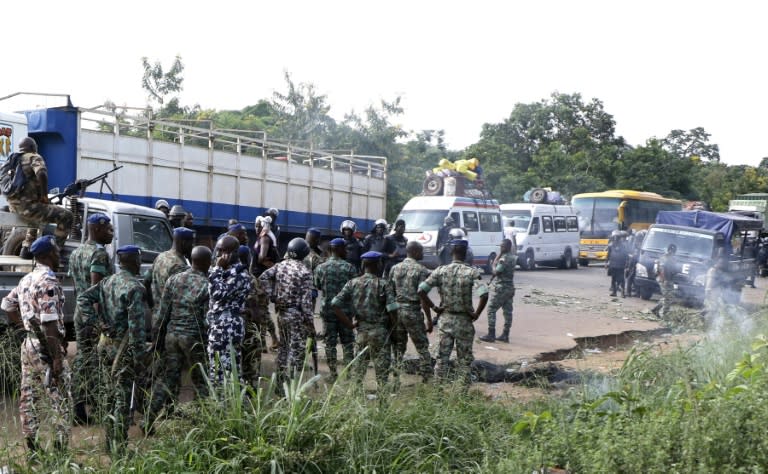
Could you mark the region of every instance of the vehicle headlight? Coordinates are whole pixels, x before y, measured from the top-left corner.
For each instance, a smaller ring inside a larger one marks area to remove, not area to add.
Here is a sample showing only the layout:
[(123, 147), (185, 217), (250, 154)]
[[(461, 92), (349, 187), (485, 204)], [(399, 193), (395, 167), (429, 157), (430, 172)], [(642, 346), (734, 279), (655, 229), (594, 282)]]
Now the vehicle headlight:
[(638, 263), (636, 265), (636, 269), (635, 271), (636, 277), (647, 278), (648, 278), (648, 273), (647, 269), (644, 264)]

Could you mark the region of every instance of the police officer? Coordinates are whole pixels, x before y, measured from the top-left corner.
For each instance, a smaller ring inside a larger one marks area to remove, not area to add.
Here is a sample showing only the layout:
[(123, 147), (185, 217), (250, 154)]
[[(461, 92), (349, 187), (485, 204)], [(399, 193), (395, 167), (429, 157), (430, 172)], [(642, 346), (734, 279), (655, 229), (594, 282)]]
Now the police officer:
[[(314, 275), (314, 284), (316, 289), (322, 293), (320, 312), (323, 321), (325, 338), (325, 351), (331, 379), (335, 380), (337, 376), (337, 345), (340, 340), (342, 346), (344, 365), (350, 364), (354, 358), (354, 332), (346, 326), (339, 323), (333, 310), (332, 305), (333, 299), (348, 281), (358, 276), (358, 271), (352, 264), (345, 260), (346, 256), (347, 241), (342, 238), (336, 238), (331, 241), (329, 245), (330, 258), (316, 268)], [(351, 314), (350, 308), (345, 308), (345, 313)]]
[[(488, 288), (480, 282), (480, 274), (479, 270), (464, 263), (468, 244), (466, 240), (453, 240), (451, 243), (453, 260), (451, 264), (439, 267), (423, 282), (419, 286), (419, 293), (422, 303), (422, 307), (428, 318), (432, 309), (442, 314), (439, 331), (440, 337), (438, 355), (437, 376), (445, 381), (448, 371), (450, 355), (455, 345), (458, 367), (465, 385), (470, 385), (470, 366), (473, 359), (472, 347), (475, 330), (473, 324), (482, 312), (488, 302)], [(433, 287), (438, 288), (442, 301), (442, 308), (437, 308), (427, 295)], [(478, 307), (473, 309), (473, 287), (477, 287), (476, 292), (480, 299)]]
[(161, 253), (155, 258), (150, 272), (152, 299), (154, 306), (152, 320), (152, 341), (158, 341), (163, 336), (159, 334), (159, 313), (160, 303), (165, 285), (167, 281), (172, 275), (185, 271), (188, 267), (188, 261), (194, 242), (195, 231), (184, 227), (176, 227), (173, 232), (173, 243), (171, 249)]
[(611, 281), (610, 296), (615, 296), (620, 289), (622, 297), (626, 297), (625, 286), (625, 278), (624, 273), (627, 262), (629, 256), (625, 239), (626, 233), (622, 231), (614, 231), (611, 237), (611, 241), (607, 250), (607, 263), (608, 271)]
[[(113, 266), (104, 246), (113, 242), (114, 232), (110, 218), (102, 213), (94, 213), (87, 218), (88, 241), (74, 250), (69, 259), (69, 273), (73, 279), (76, 297), (92, 286), (114, 273)], [(73, 363), (73, 387), (74, 413), (76, 422), (86, 424), (90, 422), (85, 405), (95, 402), (96, 384), (97, 378), (93, 375), (97, 370), (98, 361), (96, 352), (96, 345), (98, 341), (97, 321), (85, 321), (76, 305), (74, 319), (77, 347)]]
[[(513, 319), (513, 300), (515, 292), (514, 283), (514, 275), (517, 259), (511, 240), (505, 238), (500, 245), (500, 251), (493, 263), (493, 274), (492, 281), (493, 296), (490, 300), (487, 313), (488, 321), (488, 334), (478, 339), (484, 342), (491, 342), (495, 340), (508, 343), (511, 326)], [(501, 307), (504, 320), (503, 330), (497, 339), (495, 336), (496, 313)]]
[(307, 338), (315, 338), (313, 316), (313, 291), (312, 274), (302, 262), (309, 253), (311, 248), (303, 238), (294, 238), (289, 242), (284, 260), (263, 272), (259, 278), (267, 295), (274, 305), (278, 316), (278, 327), (281, 342), (278, 351), (276, 363), (279, 381), (283, 382), (292, 378), (300, 372), (305, 360)]
[(353, 265), (359, 273), (361, 266), (361, 261), (360, 257), (364, 252), (363, 245), (355, 235), (357, 228), (356, 223), (351, 220), (346, 220), (341, 223), (340, 230), (342, 237), (346, 243), (346, 247), (345, 251), (346, 255), (346, 261)]
[(101, 313), (100, 320), (103, 328), (98, 348), (103, 370), (107, 371), (106, 377), (109, 381), (104, 388), (109, 392), (105, 398), (106, 414), (104, 421), (106, 434), (105, 438), (107, 449), (122, 452), (127, 444), (127, 433), (132, 420), (132, 415), (140, 388), (149, 364), (147, 356), (145, 320), (149, 310), (144, 286), (138, 278), (141, 266), (141, 251), (139, 247), (131, 245), (119, 247), (116, 252), (120, 268), (119, 272), (103, 280), (78, 296), (78, 304), (85, 320), (97, 320), (96, 303)]
[(167, 219), (169, 217), (170, 209), (169, 203), (165, 200), (164, 199), (160, 199), (156, 201), (155, 205), (155, 209), (160, 211), (164, 213)]
[[(466, 239), (466, 234), (464, 230), (460, 228), (456, 227), (448, 231), (451, 239), (446, 245), (448, 249), (448, 255), (453, 258), (452, 248), (451, 246), (453, 241), (462, 241), (466, 242), (466, 250), (464, 259), (464, 263), (470, 266), (472, 266), (474, 262), (474, 254), (471, 247)], [(447, 263), (452, 263), (452, 260)]]
[(69, 393), (70, 375), (66, 359), (66, 346), (63, 314), (64, 294), (55, 272), (59, 264), (59, 249), (48, 235), (35, 240), (29, 248), (36, 261), (36, 265), (2, 301), (1, 307), (8, 314), (9, 320), (14, 326), (22, 326), (26, 333), (21, 349), (21, 381), (19, 405), (21, 428), (31, 455), (38, 451), (39, 408), (49, 405), (56, 434), (55, 447), (59, 450), (66, 449), (70, 432), (70, 413), (71, 403)]
[[(380, 277), (382, 254), (374, 251), (368, 251), (361, 256), (364, 274), (348, 282), (331, 302), (338, 321), (352, 329), (357, 329), (355, 350), (359, 355), (356, 369), (358, 382), (361, 386), (366, 372), (369, 360), (373, 360), (378, 389), (382, 391), (388, 380), (391, 360), (389, 335), (397, 319), (387, 312), (387, 297), (390, 292), (386, 281)], [(354, 314), (346, 314), (345, 309), (353, 308)]]
[[(25, 181), (21, 189), (6, 196), (11, 212), (17, 213), (24, 221), (36, 226), (46, 223), (56, 223), (54, 234), (57, 245), (62, 250), (73, 223), (73, 213), (61, 206), (50, 204), (48, 200), (48, 174), (46, 164), (42, 156), (38, 154), (37, 144), (33, 138), (25, 137), (19, 145), (20, 163), (24, 175)], [(28, 248), (37, 232), (30, 232), (23, 245)]]

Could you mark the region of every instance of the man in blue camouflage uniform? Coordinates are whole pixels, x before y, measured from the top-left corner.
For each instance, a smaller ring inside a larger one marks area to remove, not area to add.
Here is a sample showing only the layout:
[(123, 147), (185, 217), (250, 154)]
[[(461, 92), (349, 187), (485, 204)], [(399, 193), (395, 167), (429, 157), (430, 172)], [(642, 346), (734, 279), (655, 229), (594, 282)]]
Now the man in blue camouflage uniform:
[(158, 333), (159, 327), (159, 315), (160, 303), (167, 280), (173, 275), (187, 270), (191, 250), (194, 244), (195, 233), (193, 230), (183, 227), (176, 227), (173, 232), (173, 243), (171, 249), (161, 253), (154, 260), (150, 274), (151, 280), (151, 288), (153, 305), (152, 326), (152, 341), (156, 343), (162, 336)]
[(165, 349), (161, 359), (162, 372), (153, 384), (151, 401), (147, 420), (151, 424), (165, 405), (178, 396), (183, 368), (191, 371), (191, 377), (196, 394), (203, 396), (208, 392), (204, 374), (206, 363), (207, 328), (205, 318), (208, 308), (209, 299), (208, 288), (208, 271), (211, 265), (212, 255), (210, 249), (200, 245), (191, 251), (191, 268), (171, 276), (166, 283), (162, 298), (159, 304), (159, 323), (161, 327), (160, 333), (165, 335), (164, 345)]
[[(487, 313), (488, 321), (488, 334), (478, 339), (484, 342), (509, 342), (509, 334), (513, 318), (513, 299), (515, 294), (514, 281), (514, 275), (517, 258), (516, 254), (512, 250), (512, 241), (505, 238), (500, 245), (500, 252), (492, 264), (493, 272), (492, 282), (493, 296), (490, 300)], [(502, 333), (496, 339), (496, 314), (500, 307), (504, 318), (504, 325)]]
[(78, 296), (78, 304), (85, 320), (97, 320), (97, 307), (102, 330), (98, 348), (102, 369), (107, 372), (104, 377), (109, 381), (104, 388), (109, 392), (105, 396), (104, 404), (106, 413), (104, 420), (106, 434), (105, 438), (107, 449), (121, 453), (127, 444), (127, 435), (138, 396), (137, 391), (141, 389), (141, 380), (148, 369), (149, 364), (146, 343), (146, 318), (149, 312), (145, 288), (138, 277), (141, 266), (141, 250), (138, 246), (126, 245), (116, 250), (120, 272), (102, 280)]
[(432, 375), (432, 364), (427, 333), (431, 333), (433, 329), (431, 318), (425, 318), (422, 312), (420, 298), (418, 294), (419, 284), (425, 281), (431, 272), (419, 262), (423, 257), (423, 247), (419, 242), (411, 241), (406, 244), (407, 257), (403, 262), (396, 265), (391, 269), (388, 277), (389, 287), (393, 293), (388, 302), (387, 310), (392, 311), (397, 309), (398, 319), (394, 332), (398, 334), (392, 342), (395, 356), (395, 368), (400, 365), (405, 352), (409, 334), (420, 357), (420, 363), (419, 370), (425, 383)]
[[(471, 383), (470, 366), (474, 358), (472, 352), (473, 340), (475, 332), (473, 324), (482, 312), (488, 302), (488, 288), (480, 282), (480, 274), (479, 270), (464, 263), (468, 244), (466, 240), (455, 240), (451, 242), (453, 260), (451, 264), (439, 267), (419, 286), (419, 292), (422, 302), (422, 306), (428, 317), (430, 309), (437, 309), (427, 294), (432, 288), (438, 287), (443, 307), (436, 310), (442, 313), (439, 329), (440, 338), (438, 355), (437, 376), (444, 381), (447, 377), (451, 351), (456, 348), (458, 369), (466, 387)], [(477, 310), (473, 309), (473, 289), (477, 286), (476, 294), (481, 298)]]
[[(396, 321), (392, 315), (387, 313), (387, 299), (389, 288), (386, 281), (378, 276), (381, 266), (382, 253), (370, 251), (361, 256), (364, 271), (363, 275), (348, 282), (331, 302), (338, 320), (351, 329), (357, 328), (356, 345), (356, 353), (358, 353), (357, 378), (361, 386), (366, 372), (369, 360), (373, 360), (378, 389), (382, 390), (388, 381), (391, 360), (389, 340), (392, 327)], [(352, 314), (345, 313), (344, 308), (351, 308)]]
[[(69, 273), (73, 280), (75, 289), (75, 297), (114, 273), (113, 266), (105, 247), (113, 241), (114, 233), (110, 218), (102, 213), (93, 213), (87, 221), (88, 240), (72, 252), (69, 258)], [(73, 361), (72, 376), (72, 386), (75, 422), (84, 424), (91, 423), (85, 407), (90, 404), (93, 408), (96, 397), (97, 382), (98, 358), (95, 350), (99, 335), (96, 325), (97, 321), (85, 321), (76, 305), (74, 317), (77, 350)]]
[[(245, 333), (244, 311), (247, 299), (253, 288), (253, 284), (248, 268), (240, 263), (238, 259), (239, 242), (235, 237), (225, 236), (216, 243), (216, 263), (209, 273), (209, 284), (210, 306), (207, 316), (208, 334), (209, 379), (216, 384), (221, 384), (225, 377), (229, 377), (234, 367), (242, 368), (242, 344)], [(231, 360), (233, 352), (236, 360)]]
[(285, 260), (266, 270), (259, 278), (266, 293), (275, 306), (278, 317), (278, 328), (280, 335), (280, 343), (276, 362), (279, 381), (284, 382), (298, 374), (303, 366), (306, 354), (306, 338), (315, 338), (313, 316), (313, 288), (311, 271), (302, 263), (311, 250), (304, 239), (296, 238), (289, 242), (285, 256)]
[[(336, 316), (331, 305), (333, 299), (348, 281), (358, 276), (358, 272), (354, 266), (345, 260), (347, 242), (342, 238), (336, 238), (331, 241), (329, 245), (330, 256), (328, 260), (318, 266), (314, 273), (314, 284), (318, 291), (323, 292), (320, 311), (323, 322), (325, 338), (325, 351), (331, 379), (335, 380), (337, 376), (337, 344), (341, 341), (344, 365), (350, 364), (354, 358), (354, 331), (337, 321)], [(351, 314), (350, 309), (344, 308), (345, 313)]]
[(21, 379), (19, 408), (22, 431), (31, 455), (38, 451), (39, 407), (48, 405), (51, 409), (51, 418), (56, 432), (55, 447), (59, 450), (66, 449), (70, 431), (70, 398), (69, 389), (70, 375), (66, 359), (66, 346), (63, 307), (64, 303), (63, 291), (55, 273), (59, 264), (59, 252), (56, 245), (48, 235), (35, 240), (29, 248), (36, 261), (36, 265), (2, 301), (2, 309), (8, 314), (9, 320), (16, 328), (23, 325), (26, 335), (21, 347)]

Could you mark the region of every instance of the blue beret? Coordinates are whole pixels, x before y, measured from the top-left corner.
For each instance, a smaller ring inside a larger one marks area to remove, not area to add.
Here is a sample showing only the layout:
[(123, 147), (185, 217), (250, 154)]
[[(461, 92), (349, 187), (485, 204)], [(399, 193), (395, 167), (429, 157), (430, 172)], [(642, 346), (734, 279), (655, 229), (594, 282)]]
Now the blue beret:
[(100, 213), (94, 213), (88, 217), (87, 222), (90, 224), (98, 225), (105, 224), (111, 222), (111, 220), (106, 214)]
[(178, 227), (174, 229), (173, 233), (174, 237), (178, 237), (188, 239), (193, 239), (195, 235), (195, 231), (191, 229), (184, 227)]
[(51, 235), (47, 235), (40, 237), (33, 242), (30, 247), (30, 252), (35, 256), (45, 254), (52, 250), (56, 245)]
[(321, 231), (318, 229), (314, 227), (307, 229), (307, 233), (319, 236), (321, 235)]
[(346, 241), (342, 238), (336, 238), (332, 240), (331, 240), (329, 244), (332, 247), (341, 247), (346, 246)]
[(453, 246), (464, 247), (468, 247), (468, 245), (469, 245), (467, 240), (460, 239), (456, 239), (449, 242)]
[(369, 251), (361, 255), (361, 259), (366, 260), (368, 260), (379, 259), (383, 257), (383, 254), (379, 252), (375, 251)]
[(116, 250), (117, 255), (118, 254), (140, 254), (141, 250), (140, 247), (133, 245), (124, 245)]
[(241, 231), (241, 230), (245, 231), (246, 229), (244, 225), (237, 223), (239, 224), (234, 224), (228, 227), (228, 232), (232, 232)]

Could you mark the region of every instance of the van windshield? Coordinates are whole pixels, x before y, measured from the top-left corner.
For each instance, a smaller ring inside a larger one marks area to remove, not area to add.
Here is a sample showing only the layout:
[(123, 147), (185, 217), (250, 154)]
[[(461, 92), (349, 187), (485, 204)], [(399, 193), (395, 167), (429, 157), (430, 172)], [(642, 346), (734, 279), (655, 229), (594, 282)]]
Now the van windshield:
[(449, 215), (447, 210), (411, 210), (409, 211), (403, 211), (398, 215), (398, 219), (403, 219), (405, 223), (406, 232), (413, 232), (436, 231), (442, 227), (445, 217)]
[(504, 210), (502, 213), (504, 227), (511, 227), (517, 230), (523, 231), (527, 231), (531, 220), (531, 214), (530, 210)]
[(655, 228), (650, 230), (643, 243), (643, 249), (665, 253), (669, 244), (675, 243), (677, 249), (676, 254), (682, 256), (686, 256), (703, 259), (708, 259), (712, 257), (714, 240), (712, 235), (703, 234), (682, 230)]

